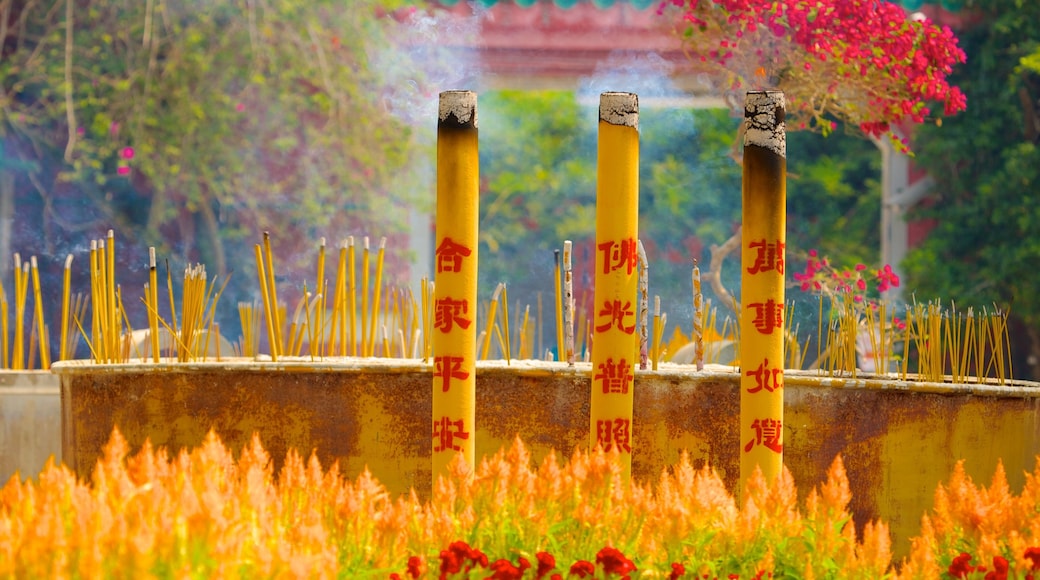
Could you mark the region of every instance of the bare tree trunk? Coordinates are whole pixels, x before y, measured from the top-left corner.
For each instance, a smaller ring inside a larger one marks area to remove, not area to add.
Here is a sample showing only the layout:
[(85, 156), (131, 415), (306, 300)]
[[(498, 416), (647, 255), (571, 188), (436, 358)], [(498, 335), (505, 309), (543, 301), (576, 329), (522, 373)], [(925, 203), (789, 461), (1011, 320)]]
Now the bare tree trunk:
[(740, 311), (739, 304), (732, 294), (723, 286), (721, 279), (721, 270), (723, 262), (728, 255), (740, 247), (742, 230), (742, 226), (727, 240), (720, 246), (713, 244), (710, 248), (711, 256), (707, 278), (712, 289), (722, 303), (739, 317)]

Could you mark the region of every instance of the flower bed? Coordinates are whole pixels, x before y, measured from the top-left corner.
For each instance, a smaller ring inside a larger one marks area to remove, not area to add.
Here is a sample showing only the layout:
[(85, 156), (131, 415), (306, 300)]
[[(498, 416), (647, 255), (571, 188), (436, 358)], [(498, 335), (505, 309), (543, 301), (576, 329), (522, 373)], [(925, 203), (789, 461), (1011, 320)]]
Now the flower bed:
[(976, 487), (960, 467), (936, 493), (935, 509), (925, 517), (908, 559), (893, 566), (887, 525), (870, 522), (857, 531), (847, 507), (851, 498), (843, 462), (837, 457), (823, 482), (800, 502), (789, 472), (768, 485), (760, 476), (748, 480), (739, 503), (711, 468), (695, 468), (685, 456), (653, 482), (622, 484), (616, 457), (602, 452), (576, 452), (565, 462), (552, 453), (536, 468), (520, 439), (473, 469), (457, 461), (450, 477), (439, 479), (429, 501), (420, 501), (414, 493), (394, 497), (367, 472), (350, 482), (335, 467), (323, 468), (313, 454), (308, 461), (291, 450), (278, 474), (257, 437), (236, 459), (213, 433), (201, 446), (173, 457), (148, 445), (128, 458), (128, 445), (118, 431), (113, 434), (88, 483), (78, 480), (68, 468), (50, 463), (35, 482), (13, 478), (0, 491), (0, 575), (7, 577), (185, 577), (500, 578), (827, 578), (1029, 577), (1040, 565), (1040, 522), (1033, 516), (1040, 507), (1040, 470), (1028, 476), (1022, 495), (1011, 495), (1001, 468), (989, 488)]

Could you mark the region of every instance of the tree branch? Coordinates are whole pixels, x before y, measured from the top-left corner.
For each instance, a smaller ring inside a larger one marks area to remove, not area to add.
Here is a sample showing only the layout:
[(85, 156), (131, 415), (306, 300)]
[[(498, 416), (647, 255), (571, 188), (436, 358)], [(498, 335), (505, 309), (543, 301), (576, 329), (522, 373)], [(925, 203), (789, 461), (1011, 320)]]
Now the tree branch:
[(739, 317), (740, 307), (738, 302), (722, 283), (721, 278), (721, 270), (723, 262), (728, 255), (741, 245), (742, 226), (727, 240), (720, 246), (713, 244), (710, 248), (711, 257), (707, 277), (709, 284), (722, 303), (733, 311)]

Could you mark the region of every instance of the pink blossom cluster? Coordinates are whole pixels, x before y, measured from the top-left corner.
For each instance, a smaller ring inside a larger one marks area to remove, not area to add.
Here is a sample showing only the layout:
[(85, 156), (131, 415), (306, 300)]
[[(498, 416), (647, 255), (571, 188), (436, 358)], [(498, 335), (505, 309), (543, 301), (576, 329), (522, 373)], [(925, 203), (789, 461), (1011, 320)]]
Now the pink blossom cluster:
[(967, 58), (949, 27), (940, 27), (926, 19), (911, 19), (900, 5), (879, 0), (667, 0), (661, 5), (662, 12), (669, 4), (679, 7), (682, 35), (690, 56), (723, 75), (732, 90), (750, 88), (783, 89), (788, 98), (788, 111), (802, 122), (796, 128), (808, 128), (808, 123), (825, 131), (834, 127), (828, 115), (856, 124), (868, 135), (879, 136), (889, 132), (893, 124), (908, 120), (921, 124), (931, 113), (927, 103), (942, 102), (944, 115), (952, 115), (966, 109), (965, 94), (946, 80), (954, 66)]
[(833, 292), (851, 296), (855, 302), (864, 302), (869, 282), (864, 278), (865, 272), (871, 273), (878, 292), (883, 292), (899, 285), (900, 281), (898, 276), (888, 264), (877, 270), (872, 270), (862, 263), (856, 264), (853, 269), (840, 270), (833, 268), (826, 257), (820, 257), (816, 249), (808, 251), (808, 256), (805, 271), (793, 273), (794, 279), (799, 282), (801, 291)]

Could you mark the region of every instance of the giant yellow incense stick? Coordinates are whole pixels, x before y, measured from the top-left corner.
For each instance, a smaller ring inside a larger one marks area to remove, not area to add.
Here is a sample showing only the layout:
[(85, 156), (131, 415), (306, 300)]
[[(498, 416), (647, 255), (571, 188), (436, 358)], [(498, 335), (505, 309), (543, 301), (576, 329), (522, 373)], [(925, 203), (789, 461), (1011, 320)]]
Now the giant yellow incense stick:
[(781, 474), (783, 462), (783, 416), (784, 308), (785, 301), (784, 278), (786, 231), (786, 170), (785, 101), (782, 91), (747, 92), (745, 111), (745, 132), (743, 165), (741, 282), (742, 308), (740, 324), (741, 396), (741, 456), (740, 473), (741, 481), (746, 481), (758, 466), (769, 481)]
[(590, 417), (590, 445), (619, 450), (625, 477), (631, 474), (634, 365), (638, 350), (637, 316), (638, 262), (638, 165), (639, 159), (638, 98), (635, 94), (607, 92), (601, 95), (599, 113), (599, 135), (598, 140), (595, 281), (593, 318), (592, 381)]
[(435, 276), (432, 335), (433, 367), (432, 461), (434, 478), (446, 474), (449, 463), (459, 452), (471, 466), (475, 460), (475, 416), (477, 269), (479, 186), (478, 140), (476, 94), (469, 91), (448, 91), (440, 94), (437, 136), (437, 178)]

